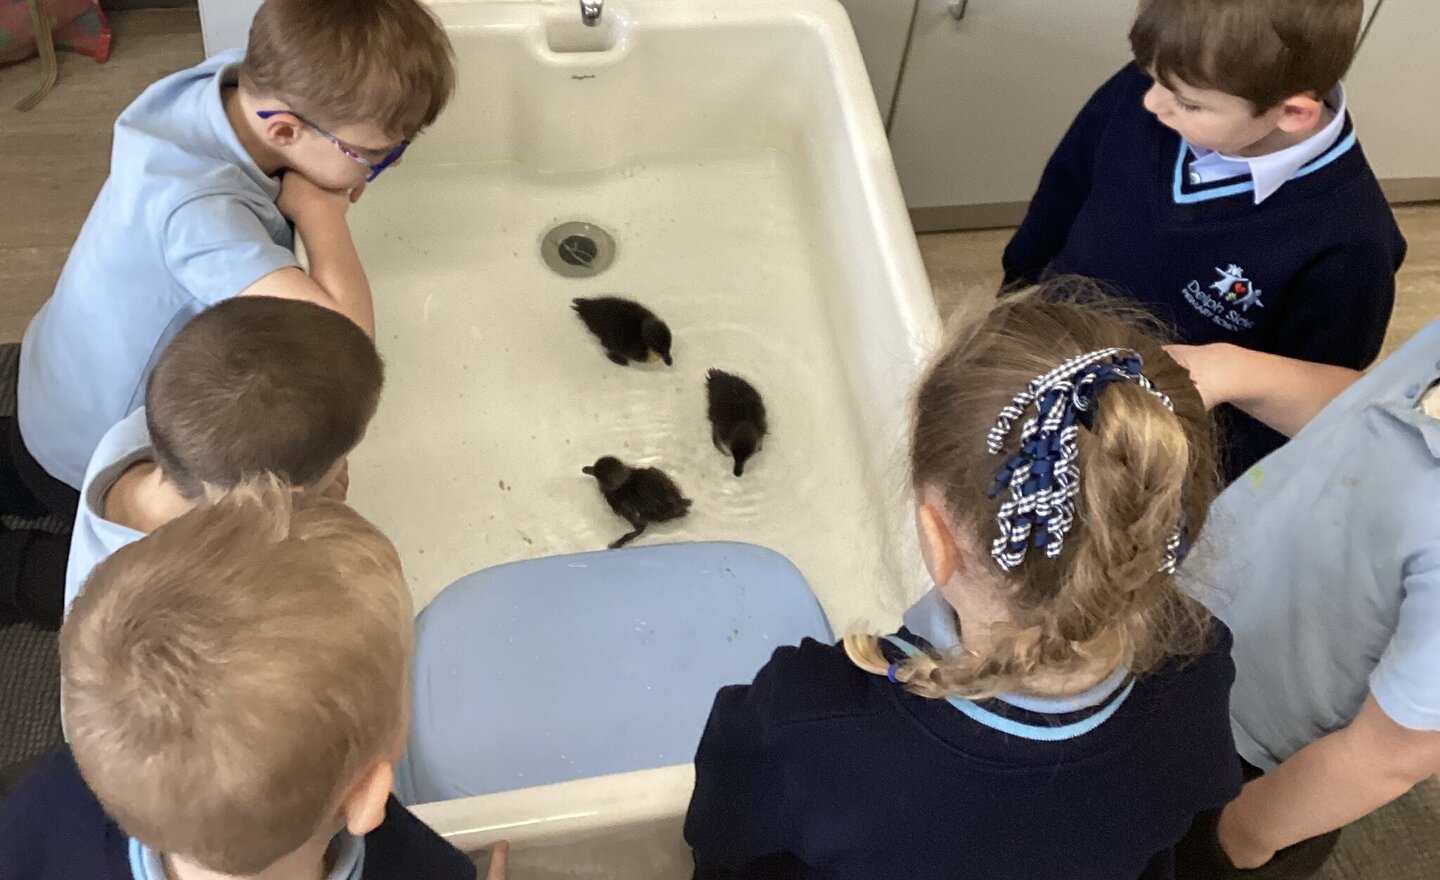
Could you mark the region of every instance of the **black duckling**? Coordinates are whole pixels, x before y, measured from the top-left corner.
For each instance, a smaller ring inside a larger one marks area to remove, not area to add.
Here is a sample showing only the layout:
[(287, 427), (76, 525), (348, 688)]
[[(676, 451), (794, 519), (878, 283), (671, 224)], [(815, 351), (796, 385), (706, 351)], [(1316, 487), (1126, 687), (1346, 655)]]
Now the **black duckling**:
[(670, 328), (647, 308), (633, 301), (617, 297), (579, 298), (573, 300), (572, 306), (586, 326), (599, 340), (610, 360), (623, 367), (631, 361), (645, 362), (653, 351), (668, 366), (673, 364), (671, 352), (672, 338)]
[(737, 477), (742, 476), (746, 461), (761, 448), (762, 440), (767, 432), (766, 412), (762, 396), (747, 380), (717, 369), (710, 369), (707, 375), (708, 413), (712, 426), (712, 440), (719, 451), (731, 455), (734, 460), (733, 474)]
[(650, 523), (660, 523), (680, 518), (686, 515), (693, 501), (684, 497), (680, 488), (667, 474), (655, 467), (633, 468), (610, 456), (599, 458), (592, 466), (583, 467), (582, 472), (595, 477), (601, 491), (612, 510), (630, 523), (634, 529), (610, 544), (609, 549), (618, 549), (641, 535)]

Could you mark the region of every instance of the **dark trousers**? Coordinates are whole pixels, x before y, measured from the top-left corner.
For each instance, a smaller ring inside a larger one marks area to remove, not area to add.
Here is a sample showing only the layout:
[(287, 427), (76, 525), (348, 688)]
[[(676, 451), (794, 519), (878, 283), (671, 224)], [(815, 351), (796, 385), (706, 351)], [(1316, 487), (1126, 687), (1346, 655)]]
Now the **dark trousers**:
[[(0, 417), (0, 516), (7, 519), (0, 522), (0, 624), (29, 619), (48, 628), (58, 628), (63, 610), (64, 575), (68, 558), (69, 538), (78, 507), (79, 494), (76, 489), (50, 476), (29, 453), (20, 434), (17, 417)], [(15, 520), (40, 520), (50, 517), (57, 519), (61, 529), (14, 528)]]
[[(1298, 843), (1278, 852), (1272, 861), (1257, 869), (1243, 870), (1235, 868), (1220, 846), (1217, 833), (1220, 809), (1198, 815), (1189, 833), (1176, 848), (1176, 880), (1228, 880), (1242, 878), (1249, 880), (1306, 880), (1318, 872), (1335, 847), (1341, 833), (1339, 829)], [(1264, 775), (1262, 771), (1242, 759), (1242, 769), (1246, 782)]]

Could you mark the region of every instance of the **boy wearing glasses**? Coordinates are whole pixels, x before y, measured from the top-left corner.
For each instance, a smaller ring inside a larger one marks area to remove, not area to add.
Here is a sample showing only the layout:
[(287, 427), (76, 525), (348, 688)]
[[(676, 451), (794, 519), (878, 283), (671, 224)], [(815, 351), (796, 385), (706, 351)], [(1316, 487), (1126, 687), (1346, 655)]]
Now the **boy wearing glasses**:
[[(72, 521), (87, 462), (105, 431), (142, 404), (146, 377), (167, 342), (195, 313), (230, 297), (260, 295), (306, 300), (334, 309), (373, 335), (372, 296), (345, 220), (347, 207), (444, 108), (454, 84), (451, 48), (441, 26), (418, 0), (266, 0), (256, 14), (245, 53), (225, 53), (155, 83), (121, 114), (115, 126), (110, 173), (71, 252), (55, 290), (26, 331), (20, 357), (17, 418), (0, 420), (0, 514), (52, 512)], [(61, 589), (64, 552), (44, 553), (42, 534), (2, 533), (0, 537), (0, 613), (51, 605)], [(307, 250), (310, 271), (300, 269), (293, 251), (297, 232)], [(54, 572), (37, 571), (27, 558), (61, 560)], [(21, 593), (46, 591), (40, 600)]]

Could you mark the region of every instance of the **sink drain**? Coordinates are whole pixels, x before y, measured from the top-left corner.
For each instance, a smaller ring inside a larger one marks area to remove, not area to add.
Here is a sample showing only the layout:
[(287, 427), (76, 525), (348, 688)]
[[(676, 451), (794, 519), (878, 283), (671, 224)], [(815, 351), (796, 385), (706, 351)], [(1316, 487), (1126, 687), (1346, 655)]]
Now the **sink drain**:
[(551, 269), (562, 276), (576, 278), (594, 276), (608, 268), (614, 260), (616, 250), (614, 240), (606, 231), (591, 223), (577, 221), (562, 224), (550, 230), (542, 239), (541, 250), (544, 261)]

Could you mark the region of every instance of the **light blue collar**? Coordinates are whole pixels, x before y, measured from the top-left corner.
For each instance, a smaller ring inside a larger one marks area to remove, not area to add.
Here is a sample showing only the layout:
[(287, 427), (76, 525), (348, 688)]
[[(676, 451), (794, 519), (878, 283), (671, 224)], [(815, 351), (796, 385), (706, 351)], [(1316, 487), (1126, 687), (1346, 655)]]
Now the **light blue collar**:
[[(984, 709), (971, 701), (951, 697), (948, 701), (974, 720), (993, 728), (1027, 738), (1050, 741), (1072, 738), (1094, 729), (1114, 714), (1129, 694), (1134, 684), (1127, 669), (1121, 667), (1100, 683), (1083, 693), (1060, 699), (1043, 698), (1020, 694), (1001, 694), (996, 699), (1022, 710), (1038, 714), (1062, 715), (1081, 711), (1102, 704), (1123, 688), (1125, 692), (1103, 710), (1077, 723), (1061, 727), (1042, 727), (1019, 723)], [(923, 639), (941, 654), (960, 649), (959, 627), (954, 610), (935, 587), (904, 612), (903, 623), (908, 631)], [(889, 640), (909, 656), (918, 653), (919, 648), (892, 636)]]
[(244, 146), (231, 124), (224, 107), (224, 88), (238, 84), (239, 68), (244, 58), (244, 49), (233, 49), (218, 54), (208, 62), (219, 65), (205, 100), (205, 108), (217, 143), (229, 154), (228, 158), (272, 198), (278, 198), (280, 187), (279, 177), (268, 177), (256, 163)]
[[(1135, 680), (1122, 668), (1101, 684), (1081, 695), (1063, 700), (1053, 700), (1002, 693), (997, 700), (1032, 713), (1060, 715), (1093, 706), (1096, 695), (1101, 699), (1108, 697), (1123, 683), (1123, 690), (1102, 709), (1078, 721), (1068, 724), (1051, 726), (1026, 723), (993, 712), (974, 701), (953, 697), (946, 698), (949, 704), (972, 720), (994, 730), (1026, 740), (1052, 742), (1074, 739), (1094, 731), (1114, 715), (1133, 692)], [(888, 636), (887, 640), (909, 656), (915, 656), (921, 649), (895, 636)]]
[(937, 588), (932, 588), (904, 613), (902, 623), (907, 630), (923, 639), (939, 652), (943, 653), (958, 649), (960, 644), (957, 618), (954, 609), (943, 597)]
[[(335, 838), (331, 845), (331, 851), (334, 856), (334, 866), (324, 880), (362, 880), (364, 860), (364, 840), (342, 831)], [(129, 862), (133, 880), (170, 880), (161, 856), (132, 837), (129, 842)]]

